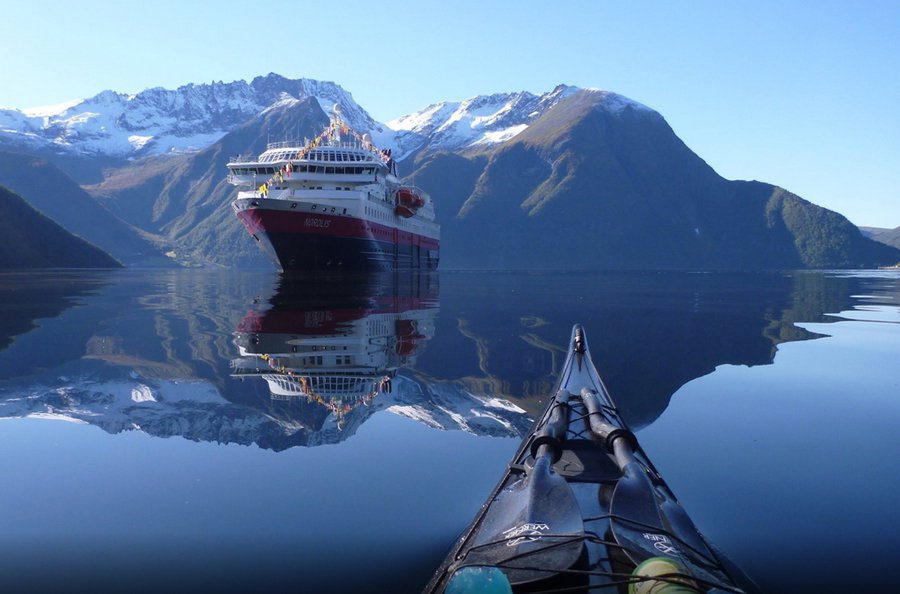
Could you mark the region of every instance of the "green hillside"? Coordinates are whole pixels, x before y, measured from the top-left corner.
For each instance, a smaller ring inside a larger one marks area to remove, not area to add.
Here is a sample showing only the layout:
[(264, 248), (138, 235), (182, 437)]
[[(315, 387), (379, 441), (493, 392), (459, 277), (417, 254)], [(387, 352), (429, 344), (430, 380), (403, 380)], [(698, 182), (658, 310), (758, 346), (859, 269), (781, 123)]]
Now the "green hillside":
[(52, 219), (69, 232), (83, 238), (102, 249), (127, 265), (172, 265), (163, 254), (167, 249), (159, 237), (145, 232), (126, 223), (95, 200), (67, 175), (46, 159), (24, 154), (0, 151), (0, 184), (15, 192), (34, 208)]
[[(725, 180), (680, 141), (659, 113), (629, 106), (611, 108), (607, 94), (582, 91), (563, 101), (518, 136), (489, 153), (416, 160), (411, 178), (431, 192), (437, 201), (459, 209), (442, 213), (442, 265), (452, 268), (701, 269), (757, 270), (764, 269), (869, 267), (899, 259), (900, 252), (867, 239), (844, 217), (815, 205), (771, 184)], [(450, 195), (441, 180), (451, 180)]]
[(4, 215), (0, 220), (0, 235), (5, 239), (0, 244), (0, 268), (5, 269), (32, 268), (114, 268), (121, 267), (120, 263), (98, 248), (64, 230), (58, 225), (26, 203), (23, 198), (4, 187), (0, 186), (0, 210)]

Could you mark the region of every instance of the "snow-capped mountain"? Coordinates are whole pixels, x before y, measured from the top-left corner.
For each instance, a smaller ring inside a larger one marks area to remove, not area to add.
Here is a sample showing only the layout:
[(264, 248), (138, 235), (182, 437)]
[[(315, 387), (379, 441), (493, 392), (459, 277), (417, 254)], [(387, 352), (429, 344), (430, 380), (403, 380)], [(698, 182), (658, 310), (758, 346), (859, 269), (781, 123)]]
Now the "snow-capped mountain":
[(580, 89), (571, 86), (559, 85), (550, 92), (539, 95), (526, 92), (481, 95), (459, 102), (442, 102), (428, 106), (422, 110), (390, 121), (386, 124), (397, 133), (395, 142), (401, 158), (426, 146), (437, 149), (454, 150), (503, 142), (515, 136), (527, 128), (530, 123), (542, 115), (559, 101)]
[(91, 98), (48, 107), (25, 109), (0, 109), (0, 140), (34, 149), (50, 149), (56, 152), (90, 155), (95, 154), (124, 158), (174, 152), (194, 152), (208, 147), (227, 133), (266, 111), (296, 104), (312, 96), (326, 113), (331, 113), (335, 104), (340, 104), (344, 118), (356, 131), (370, 133), (378, 146), (393, 149), (395, 158), (400, 160), (421, 149), (458, 150), (501, 143), (517, 135), (562, 99), (578, 91), (576, 87), (561, 85), (546, 93), (538, 95), (526, 92), (481, 95), (462, 101), (443, 101), (384, 124), (376, 121), (337, 83), (308, 79), (287, 79), (275, 73), (246, 82), (189, 84), (174, 90), (152, 88), (133, 95), (104, 91)]
[(28, 109), (0, 109), (0, 136), (13, 143), (35, 148), (51, 148), (59, 152), (106, 155), (120, 157), (202, 150), (217, 141), (225, 134), (266, 110), (314, 97), (328, 114), (336, 102), (342, 106), (344, 118), (355, 128), (377, 133), (385, 129), (352, 99), (352, 95), (335, 83), (308, 79), (289, 80), (274, 73), (245, 82), (190, 84), (172, 90), (152, 88), (133, 95), (104, 91), (93, 97), (56, 106)]

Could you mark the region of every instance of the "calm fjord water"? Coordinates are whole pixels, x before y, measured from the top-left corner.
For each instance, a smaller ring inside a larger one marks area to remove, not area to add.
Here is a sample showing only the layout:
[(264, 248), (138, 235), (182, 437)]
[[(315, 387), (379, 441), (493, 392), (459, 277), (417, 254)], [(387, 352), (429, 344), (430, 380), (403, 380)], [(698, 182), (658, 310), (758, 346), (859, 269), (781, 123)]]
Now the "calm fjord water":
[(343, 278), (276, 275), (262, 272), (126, 271), (0, 273), (0, 456), (5, 474), (0, 496), (0, 591), (185, 591), (418, 592), (493, 487), (552, 386), (574, 322), (583, 323), (599, 370), (642, 444), (702, 531), (768, 592), (852, 592), (900, 584), (900, 578), (883, 575), (896, 558), (895, 541), (900, 525), (900, 431), (900, 276), (895, 272), (760, 274), (617, 273), (574, 274), (452, 273)]

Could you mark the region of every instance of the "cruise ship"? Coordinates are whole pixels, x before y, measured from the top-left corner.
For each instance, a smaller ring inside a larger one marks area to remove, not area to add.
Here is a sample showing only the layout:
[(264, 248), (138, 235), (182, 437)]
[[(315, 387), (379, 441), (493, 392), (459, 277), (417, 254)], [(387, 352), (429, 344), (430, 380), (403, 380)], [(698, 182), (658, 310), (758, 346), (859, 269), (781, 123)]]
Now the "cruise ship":
[(437, 268), (439, 260), (440, 232), (431, 198), (420, 188), (402, 183), (398, 177), (397, 166), (389, 150), (378, 150), (368, 134), (359, 135), (342, 120), (340, 107), (336, 104), (329, 125), (317, 138), (306, 141), (270, 143), (259, 157), (237, 157), (228, 163), (228, 181), (239, 189), (231, 206), (250, 234), (283, 271), (351, 270), (366, 271)]

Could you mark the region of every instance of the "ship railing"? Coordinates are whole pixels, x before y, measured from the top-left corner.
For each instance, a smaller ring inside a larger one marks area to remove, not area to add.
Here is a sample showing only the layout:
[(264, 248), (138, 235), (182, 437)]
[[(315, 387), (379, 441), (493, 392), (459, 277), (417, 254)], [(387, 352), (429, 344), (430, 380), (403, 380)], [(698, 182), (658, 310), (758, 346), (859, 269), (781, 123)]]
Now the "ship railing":
[(302, 141), (296, 140), (287, 140), (272, 142), (267, 143), (266, 150), (274, 149), (291, 148), (296, 148), (299, 150), (303, 145)]
[[(266, 150), (276, 149), (293, 148), (299, 149), (307, 147), (308, 143), (297, 140), (285, 140), (266, 143)], [(318, 145), (318, 148), (336, 148), (359, 149), (364, 149), (368, 150), (363, 144), (357, 141), (343, 141), (339, 142), (329, 142)]]
[(226, 176), (226, 182), (230, 184), (238, 186), (243, 185), (253, 185), (255, 176), (241, 175), (231, 173)]
[[(339, 143), (321, 145), (312, 149), (313, 152), (319, 149), (345, 149), (362, 150), (366, 151), (373, 161), (382, 162), (380, 155), (376, 149), (364, 146), (358, 142), (343, 142)], [(297, 149), (298, 153), (305, 146), (295, 141), (281, 141), (277, 142), (268, 143), (266, 150), (277, 149)], [(228, 163), (260, 163), (259, 155), (245, 155), (239, 154), (231, 158)], [(307, 155), (306, 159), (310, 159)]]
[(256, 162), (258, 157), (251, 155), (236, 155), (229, 160), (229, 163), (243, 163)]

